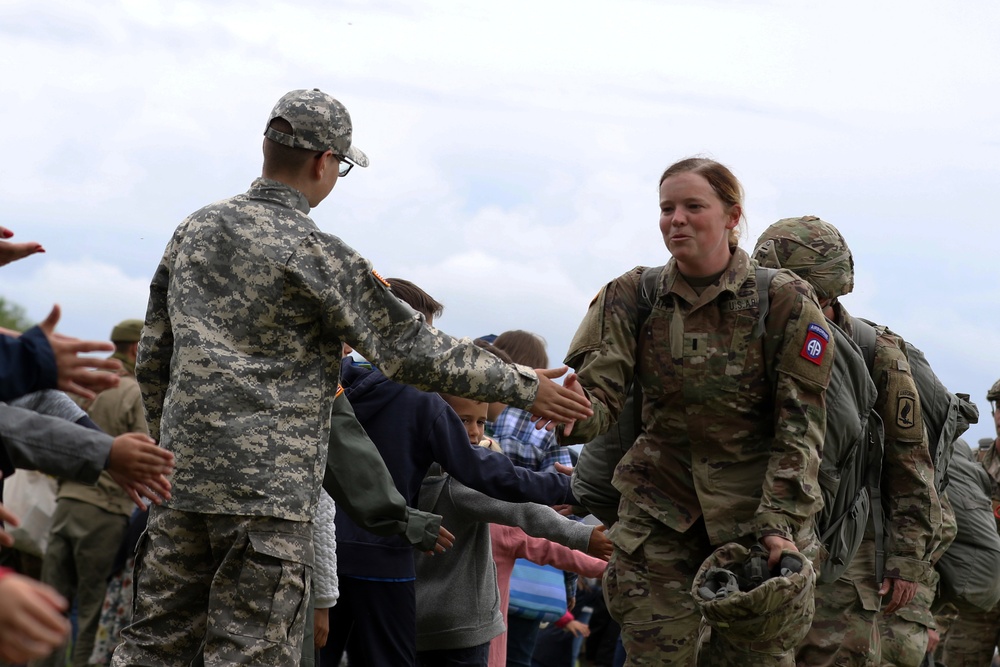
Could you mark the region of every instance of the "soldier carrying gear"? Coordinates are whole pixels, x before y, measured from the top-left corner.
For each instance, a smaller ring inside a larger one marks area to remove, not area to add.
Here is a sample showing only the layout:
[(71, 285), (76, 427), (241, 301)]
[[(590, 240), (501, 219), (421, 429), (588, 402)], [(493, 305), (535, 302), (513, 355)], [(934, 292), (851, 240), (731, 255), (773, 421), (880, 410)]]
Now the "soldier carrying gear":
[(821, 301), (828, 299), (833, 300), (854, 291), (854, 263), (852, 254), (842, 234), (832, 225), (814, 216), (780, 220), (765, 231), (758, 241), (754, 256), (763, 266), (789, 269), (811, 284)]
[(795, 649), (804, 638), (809, 628), (802, 620), (813, 616), (816, 574), (809, 559), (794, 551), (784, 551), (779, 566), (767, 570), (765, 550), (757, 545), (747, 548), (737, 543), (729, 543), (716, 550), (699, 568), (691, 592), (708, 628), (703, 627), (698, 665), (753, 667), (757, 665), (794, 666)]

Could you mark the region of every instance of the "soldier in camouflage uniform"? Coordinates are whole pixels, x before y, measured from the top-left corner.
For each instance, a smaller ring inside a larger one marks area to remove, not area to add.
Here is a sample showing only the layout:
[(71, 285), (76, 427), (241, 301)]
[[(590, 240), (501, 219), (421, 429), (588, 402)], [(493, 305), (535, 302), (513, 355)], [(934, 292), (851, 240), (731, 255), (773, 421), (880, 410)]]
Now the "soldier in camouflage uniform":
[[(504, 364), (469, 341), (457, 341), (424, 324), (423, 318), (394, 297), (367, 261), (338, 238), (320, 231), (307, 215), (354, 165), (367, 166), (368, 158), (353, 145), (349, 113), (337, 100), (317, 90), (295, 90), (280, 98), (265, 129), (263, 174), (246, 193), (208, 206), (189, 216), (176, 230), (153, 277), (137, 368), (151, 434), (177, 456), (172, 499), (149, 513), (148, 530), (136, 556), (136, 610), (114, 656), (113, 665), (188, 665), (201, 653), (205, 664), (296, 665), (299, 661), (312, 559), (311, 522), (322, 480), (343, 341), (349, 342), (389, 375), (425, 388), (527, 407), (547, 420), (568, 421), (591, 413), (573, 393), (548, 379), (557, 374)], [(341, 455), (329, 465), (365, 477), (373, 473)], [(427, 549), (426, 531), (403, 525), (407, 538)], [(360, 430), (349, 406), (337, 413)], [(392, 485), (384, 464), (375, 473)]]
[[(695, 573), (714, 548), (733, 541), (748, 546), (761, 541), (775, 566), (782, 550), (797, 550), (812, 558), (818, 550), (812, 518), (822, 505), (817, 475), (825, 421), (824, 395), (832, 368), (833, 340), (810, 285), (787, 271), (777, 272), (769, 293), (770, 309), (762, 336), (755, 330), (761, 317), (754, 263), (738, 246), (737, 228), (742, 217), (742, 188), (729, 170), (712, 160), (688, 159), (669, 167), (660, 181), (660, 229), (672, 258), (658, 277), (648, 320), (638, 323), (640, 267), (605, 285), (593, 302), (572, 343), (566, 362), (577, 370), (580, 390), (592, 401), (594, 417), (576, 424), (570, 439), (586, 443), (613, 425), (635, 379), (643, 390), (641, 433), (617, 466), (612, 482), (622, 495), (617, 522), (608, 533), (616, 547), (605, 576), (605, 593), (612, 616), (621, 624), (628, 665), (693, 665), (701, 618), (690, 592)], [(775, 664), (769, 647), (744, 644), (745, 664)]]
[[(945, 636), (941, 662), (949, 667), (980, 667), (991, 664), (994, 653), (1000, 645), (1000, 603), (987, 612), (961, 601), (955, 601), (959, 614)], [(1000, 531), (1000, 411), (997, 404), (1000, 399), (1000, 381), (996, 381), (987, 393), (998, 436), (993, 445), (983, 453), (981, 461), (990, 478), (993, 511)]]
[[(941, 506), (933, 485), (934, 473), (921, 417), (919, 397), (906, 358), (904, 341), (883, 327), (875, 327), (877, 332), (872, 376), (879, 394), (874, 408), (884, 424), (885, 446), (881, 485), (887, 518), (887, 557), (884, 581), (875, 582), (875, 543), (871, 521), (865, 541), (842, 578), (817, 588), (817, 607), (811, 631), (798, 651), (797, 661), (800, 666), (880, 664), (880, 639), (876, 621), (881, 596), (892, 594), (883, 613), (891, 615), (910, 603), (921, 584), (932, 589), (937, 580), (929, 561), (934, 544), (934, 533), (941, 523)], [(851, 318), (837, 298), (852, 292), (854, 279), (853, 256), (838, 229), (814, 216), (781, 220), (769, 227), (758, 240), (754, 256), (763, 266), (789, 269), (813, 285), (829, 319), (852, 336)], [(921, 636), (925, 648), (927, 639), (926, 631)]]

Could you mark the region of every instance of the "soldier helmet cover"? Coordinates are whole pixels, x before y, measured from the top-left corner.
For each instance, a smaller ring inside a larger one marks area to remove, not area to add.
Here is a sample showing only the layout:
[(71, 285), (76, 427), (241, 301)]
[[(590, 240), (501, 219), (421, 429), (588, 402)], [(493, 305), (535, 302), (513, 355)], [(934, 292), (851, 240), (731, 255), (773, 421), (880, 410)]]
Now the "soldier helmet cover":
[(1000, 380), (996, 381), (988, 391), (986, 397), (988, 401), (993, 402), (1000, 400)]
[[(340, 102), (318, 89), (306, 90), (292, 90), (279, 100), (271, 111), (264, 134), (269, 139), (286, 146), (316, 151), (331, 151), (336, 155), (346, 159), (361, 167), (368, 167), (369, 158), (352, 144), (352, 124), (350, 114)], [(292, 125), (292, 134), (287, 134), (269, 126), (274, 118), (282, 118)]]
[[(755, 649), (770, 650), (776, 653), (791, 651), (803, 640), (810, 627), (815, 610), (814, 600), (816, 573), (810, 560), (797, 551), (783, 551), (781, 565), (792, 565), (749, 588), (741, 575), (753, 555), (752, 550), (736, 543), (729, 543), (717, 549), (703, 562), (694, 579), (691, 593), (705, 620), (725, 641), (737, 645), (753, 643)], [(706, 590), (729, 588), (712, 600)], [(727, 573), (736, 573), (734, 580), (719, 584)]]
[(762, 266), (773, 268), (784, 268), (792, 271), (811, 284), (819, 297), (831, 299), (850, 293), (854, 285), (854, 265), (852, 253), (841, 233), (832, 225), (814, 216), (782, 219), (772, 225), (758, 238), (753, 256)]

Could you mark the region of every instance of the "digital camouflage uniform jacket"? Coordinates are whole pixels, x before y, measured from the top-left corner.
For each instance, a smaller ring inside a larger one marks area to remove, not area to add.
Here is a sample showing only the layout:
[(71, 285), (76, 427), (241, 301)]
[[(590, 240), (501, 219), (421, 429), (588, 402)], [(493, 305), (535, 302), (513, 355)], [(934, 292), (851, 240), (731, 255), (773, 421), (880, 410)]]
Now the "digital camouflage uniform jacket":
[(711, 543), (719, 545), (746, 535), (779, 535), (793, 541), (823, 504), (817, 477), (825, 425), (825, 392), (832, 367), (833, 339), (810, 286), (790, 272), (780, 270), (771, 283), (769, 313), (763, 338), (753, 332), (760, 318), (754, 262), (738, 247), (720, 279), (698, 295), (679, 274), (674, 259), (665, 267), (653, 297), (653, 309), (641, 332), (636, 332), (638, 286), (642, 269), (637, 268), (609, 283), (597, 296), (574, 338), (566, 363), (575, 368), (593, 403), (594, 416), (574, 426), (572, 440), (584, 443), (605, 432), (618, 416), (634, 373), (643, 391), (642, 433), (618, 465), (612, 481), (617, 489), (645, 512), (678, 532), (684, 532), (703, 515)]
[[(878, 397), (874, 408), (882, 420), (884, 428), (884, 451), (881, 488), (888, 528), (887, 535), (885, 576), (926, 583), (934, 577), (930, 557), (938, 541), (934, 538), (942, 523), (941, 504), (934, 486), (934, 471), (920, 409), (919, 395), (907, 361), (904, 341), (888, 329), (877, 327), (874, 363), (872, 378), (878, 391)], [(851, 317), (838, 302), (834, 322), (852, 337)]]
[(136, 372), (142, 390), (150, 434), (176, 456), (172, 499), (163, 505), (179, 510), (209, 513), (269, 516), (303, 522), (312, 518), (324, 471), (331, 407), (338, 384), (342, 340), (351, 344), (388, 375), (426, 389), (525, 406), (534, 401), (538, 379), (530, 369), (499, 364), (491, 354), (425, 326), (422, 317), (394, 297), (366, 260), (336, 237), (320, 231), (308, 216), (309, 206), (304, 194), (280, 182), (260, 177), (247, 193), (207, 206), (188, 217), (175, 232), (153, 277)]

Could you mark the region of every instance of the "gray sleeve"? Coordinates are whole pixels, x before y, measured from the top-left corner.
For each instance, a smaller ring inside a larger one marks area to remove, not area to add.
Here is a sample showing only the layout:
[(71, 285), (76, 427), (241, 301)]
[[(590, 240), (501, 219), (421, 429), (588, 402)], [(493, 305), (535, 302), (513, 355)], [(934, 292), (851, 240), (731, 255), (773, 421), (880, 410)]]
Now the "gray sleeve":
[(449, 478), (448, 488), (453, 504), (475, 520), (518, 527), (531, 536), (546, 539), (583, 552), (587, 551), (593, 527), (562, 516), (548, 506), (532, 503), (511, 503), (491, 498), (463, 485), (454, 478)]
[(49, 389), (32, 393), (11, 401), (9, 405), (30, 410), (42, 414), (60, 418), (72, 422), (77, 421), (88, 414), (63, 392)]
[(314, 521), (314, 545), (315, 559), (313, 577), (313, 606), (320, 609), (333, 607), (339, 596), (339, 583), (337, 575), (335, 526), (335, 503), (326, 492), (321, 490), (317, 511)]
[(48, 416), (5, 404), (0, 404), (0, 442), (6, 450), (14, 466), (18, 468), (37, 470), (59, 477), (94, 485), (105, 466), (114, 439), (108, 435), (59, 418)]

